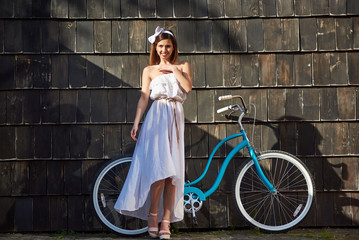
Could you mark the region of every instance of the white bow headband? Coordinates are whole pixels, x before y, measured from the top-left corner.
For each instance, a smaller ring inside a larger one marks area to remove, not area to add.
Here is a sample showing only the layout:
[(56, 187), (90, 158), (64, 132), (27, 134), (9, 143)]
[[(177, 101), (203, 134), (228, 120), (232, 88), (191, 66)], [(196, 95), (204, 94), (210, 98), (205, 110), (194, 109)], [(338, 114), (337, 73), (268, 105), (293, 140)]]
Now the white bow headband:
[(169, 31), (159, 27), (158, 25), (155, 30), (155, 33), (151, 36), (148, 38), (148, 41), (152, 44), (154, 43), (157, 36), (163, 32), (163, 33), (167, 33), (174, 37), (172, 33)]

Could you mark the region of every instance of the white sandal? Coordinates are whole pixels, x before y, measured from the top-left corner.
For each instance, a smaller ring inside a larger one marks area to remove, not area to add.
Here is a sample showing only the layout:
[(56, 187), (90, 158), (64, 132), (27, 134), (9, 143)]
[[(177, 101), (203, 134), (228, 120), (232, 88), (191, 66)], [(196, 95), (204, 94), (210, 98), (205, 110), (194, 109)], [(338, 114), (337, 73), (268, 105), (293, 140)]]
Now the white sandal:
[[(161, 230), (159, 233), (160, 240), (161, 239), (170, 239), (171, 232), (169, 231), (171, 230)], [(170, 221), (168, 220), (162, 220), (161, 225), (164, 223), (168, 223), (170, 229)]]
[[(159, 237), (158, 232), (158, 227), (148, 227), (148, 233), (151, 238), (157, 238)], [(148, 217), (152, 216), (153, 217), (157, 217), (157, 214), (156, 214), (149, 212)]]

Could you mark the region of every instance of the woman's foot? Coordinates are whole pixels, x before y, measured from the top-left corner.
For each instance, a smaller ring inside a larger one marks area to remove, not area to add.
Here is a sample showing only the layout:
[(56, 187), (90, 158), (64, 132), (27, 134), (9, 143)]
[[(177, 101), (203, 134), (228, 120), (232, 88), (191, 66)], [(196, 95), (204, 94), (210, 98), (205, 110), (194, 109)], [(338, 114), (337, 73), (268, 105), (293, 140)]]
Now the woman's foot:
[(171, 232), (170, 231), (170, 221), (168, 220), (162, 220), (161, 225), (161, 229), (159, 233), (160, 239), (170, 239)]
[(148, 215), (148, 232), (150, 236), (150, 237), (155, 238), (159, 237), (158, 230), (157, 213), (151, 213), (151, 211)]

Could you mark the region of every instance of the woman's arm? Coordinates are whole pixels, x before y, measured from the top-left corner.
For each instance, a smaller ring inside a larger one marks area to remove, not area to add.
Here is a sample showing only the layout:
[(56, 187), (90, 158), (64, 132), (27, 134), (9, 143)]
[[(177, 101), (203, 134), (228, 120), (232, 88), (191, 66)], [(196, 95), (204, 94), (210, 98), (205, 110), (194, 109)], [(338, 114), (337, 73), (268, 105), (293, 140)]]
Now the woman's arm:
[(151, 79), (150, 80), (149, 70), (147, 66), (143, 71), (142, 78), (142, 82), (141, 95), (138, 101), (136, 112), (136, 114), (133, 126), (131, 130), (131, 136), (133, 140), (137, 141), (136, 135), (138, 128), (139, 123), (147, 107), (148, 102), (150, 93), (150, 91), (149, 87)]

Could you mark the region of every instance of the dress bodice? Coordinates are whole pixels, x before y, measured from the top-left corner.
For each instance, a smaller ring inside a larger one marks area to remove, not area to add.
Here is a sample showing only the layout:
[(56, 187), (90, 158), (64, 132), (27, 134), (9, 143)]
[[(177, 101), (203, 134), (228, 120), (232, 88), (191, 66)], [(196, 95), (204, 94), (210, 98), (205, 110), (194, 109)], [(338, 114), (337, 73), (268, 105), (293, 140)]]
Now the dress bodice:
[(150, 97), (153, 101), (157, 98), (177, 98), (183, 101), (186, 99), (186, 93), (182, 91), (182, 90), (179, 86), (178, 82), (173, 73), (168, 73), (170, 74), (166, 74), (160, 75), (156, 77), (151, 81), (150, 86), (151, 94), (150, 92)]

